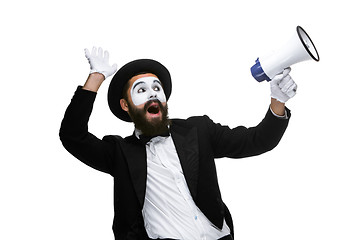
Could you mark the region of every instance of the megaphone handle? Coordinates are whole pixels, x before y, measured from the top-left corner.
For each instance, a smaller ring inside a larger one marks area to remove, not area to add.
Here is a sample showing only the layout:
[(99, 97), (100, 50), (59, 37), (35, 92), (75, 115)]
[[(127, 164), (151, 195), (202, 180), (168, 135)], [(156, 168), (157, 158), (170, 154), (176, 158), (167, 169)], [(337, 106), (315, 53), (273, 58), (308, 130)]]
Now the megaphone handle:
[(279, 87), (283, 89), (281, 90), (290, 98), (294, 97), (296, 94), (297, 89), (297, 85), (289, 74), (291, 70), (291, 68), (289, 67), (283, 70), (282, 74), (283, 81), (281, 81), (285, 83), (280, 83)]

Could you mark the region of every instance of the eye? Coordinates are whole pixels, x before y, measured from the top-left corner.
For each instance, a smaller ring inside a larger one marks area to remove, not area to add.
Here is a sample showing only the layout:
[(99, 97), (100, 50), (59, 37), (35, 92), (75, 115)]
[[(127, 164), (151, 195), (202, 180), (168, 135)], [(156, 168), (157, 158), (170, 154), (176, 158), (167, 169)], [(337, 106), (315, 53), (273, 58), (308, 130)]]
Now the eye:
[(139, 93), (144, 93), (146, 91), (145, 88), (140, 88), (136, 91)]
[(156, 83), (154, 83), (152, 87), (153, 90), (158, 92), (162, 90), (162, 86), (160, 84)]

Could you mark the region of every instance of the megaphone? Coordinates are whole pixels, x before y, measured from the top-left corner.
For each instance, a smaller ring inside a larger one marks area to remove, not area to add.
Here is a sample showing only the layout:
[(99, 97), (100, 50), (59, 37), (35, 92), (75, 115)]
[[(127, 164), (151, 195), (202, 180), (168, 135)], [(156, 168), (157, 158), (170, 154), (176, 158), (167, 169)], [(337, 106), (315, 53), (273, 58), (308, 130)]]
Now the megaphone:
[(282, 72), (286, 68), (296, 63), (312, 59), (319, 62), (319, 56), (315, 46), (309, 36), (301, 26), (297, 26), (296, 30), (296, 34), (283, 46), (278, 50), (268, 56), (262, 57), (257, 58), (256, 62), (251, 68), (251, 72), (253, 77), (259, 82), (261, 82), (265, 80), (270, 81), (276, 75)]

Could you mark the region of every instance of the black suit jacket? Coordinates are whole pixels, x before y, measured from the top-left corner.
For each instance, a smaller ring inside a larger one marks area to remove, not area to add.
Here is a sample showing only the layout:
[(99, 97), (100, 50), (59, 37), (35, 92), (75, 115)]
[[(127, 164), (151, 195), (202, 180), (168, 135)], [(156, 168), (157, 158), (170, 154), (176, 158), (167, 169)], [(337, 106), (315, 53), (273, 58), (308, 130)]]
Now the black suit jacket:
[[(230, 213), (222, 200), (218, 183), (214, 159), (224, 157), (239, 158), (258, 155), (274, 148), (280, 140), (288, 124), (288, 120), (280, 119), (274, 116), (269, 110), (264, 118), (256, 127), (248, 128), (241, 126), (231, 129), (229, 127), (216, 124), (207, 116), (193, 117), (186, 119), (173, 119), (170, 130), (190, 192), (196, 204), (211, 222), (219, 228), (222, 228), (224, 217), (233, 234), (233, 226)], [(145, 196), (147, 171), (146, 148), (134, 135), (124, 138), (112, 135), (106, 136), (101, 140), (89, 133), (87, 125), (97, 93), (84, 90), (79, 87), (75, 93), (65, 113), (60, 130), (60, 138), (65, 148), (79, 160), (96, 169), (112, 175), (114, 179), (114, 213), (113, 230), (116, 239), (148, 239), (144, 226), (143, 216), (141, 212)], [(291, 112), (287, 109), (289, 117)]]

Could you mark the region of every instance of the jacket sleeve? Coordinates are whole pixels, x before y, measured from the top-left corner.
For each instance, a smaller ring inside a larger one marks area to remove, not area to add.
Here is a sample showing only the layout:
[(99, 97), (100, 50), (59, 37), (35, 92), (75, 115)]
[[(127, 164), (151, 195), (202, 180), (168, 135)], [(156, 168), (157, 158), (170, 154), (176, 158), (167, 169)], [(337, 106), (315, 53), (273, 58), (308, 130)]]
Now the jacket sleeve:
[(263, 120), (255, 127), (248, 128), (241, 126), (231, 129), (227, 126), (223, 126), (219, 124), (216, 124), (207, 117), (207, 126), (210, 133), (210, 138), (215, 158), (227, 157), (234, 158), (239, 158), (253, 156), (261, 154), (271, 150), (279, 143), (288, 125), (290, 114), (290, 110), (286, 108), (288, 119), (282, 119), (274, 116), (269, 108)]
[(88, 123), (96, 96), (95, 92), (84, 90), (79, 85), (69, 105), (66, 110), (64, 117), (62, 121), (59, 133), (60, 139), (65, 149), (78, 159), (91, 167), (106, 173), (112, 174), (112, 168), (114, 156), (115, 142), (101, 140), (92, 134), (88, 132)]

